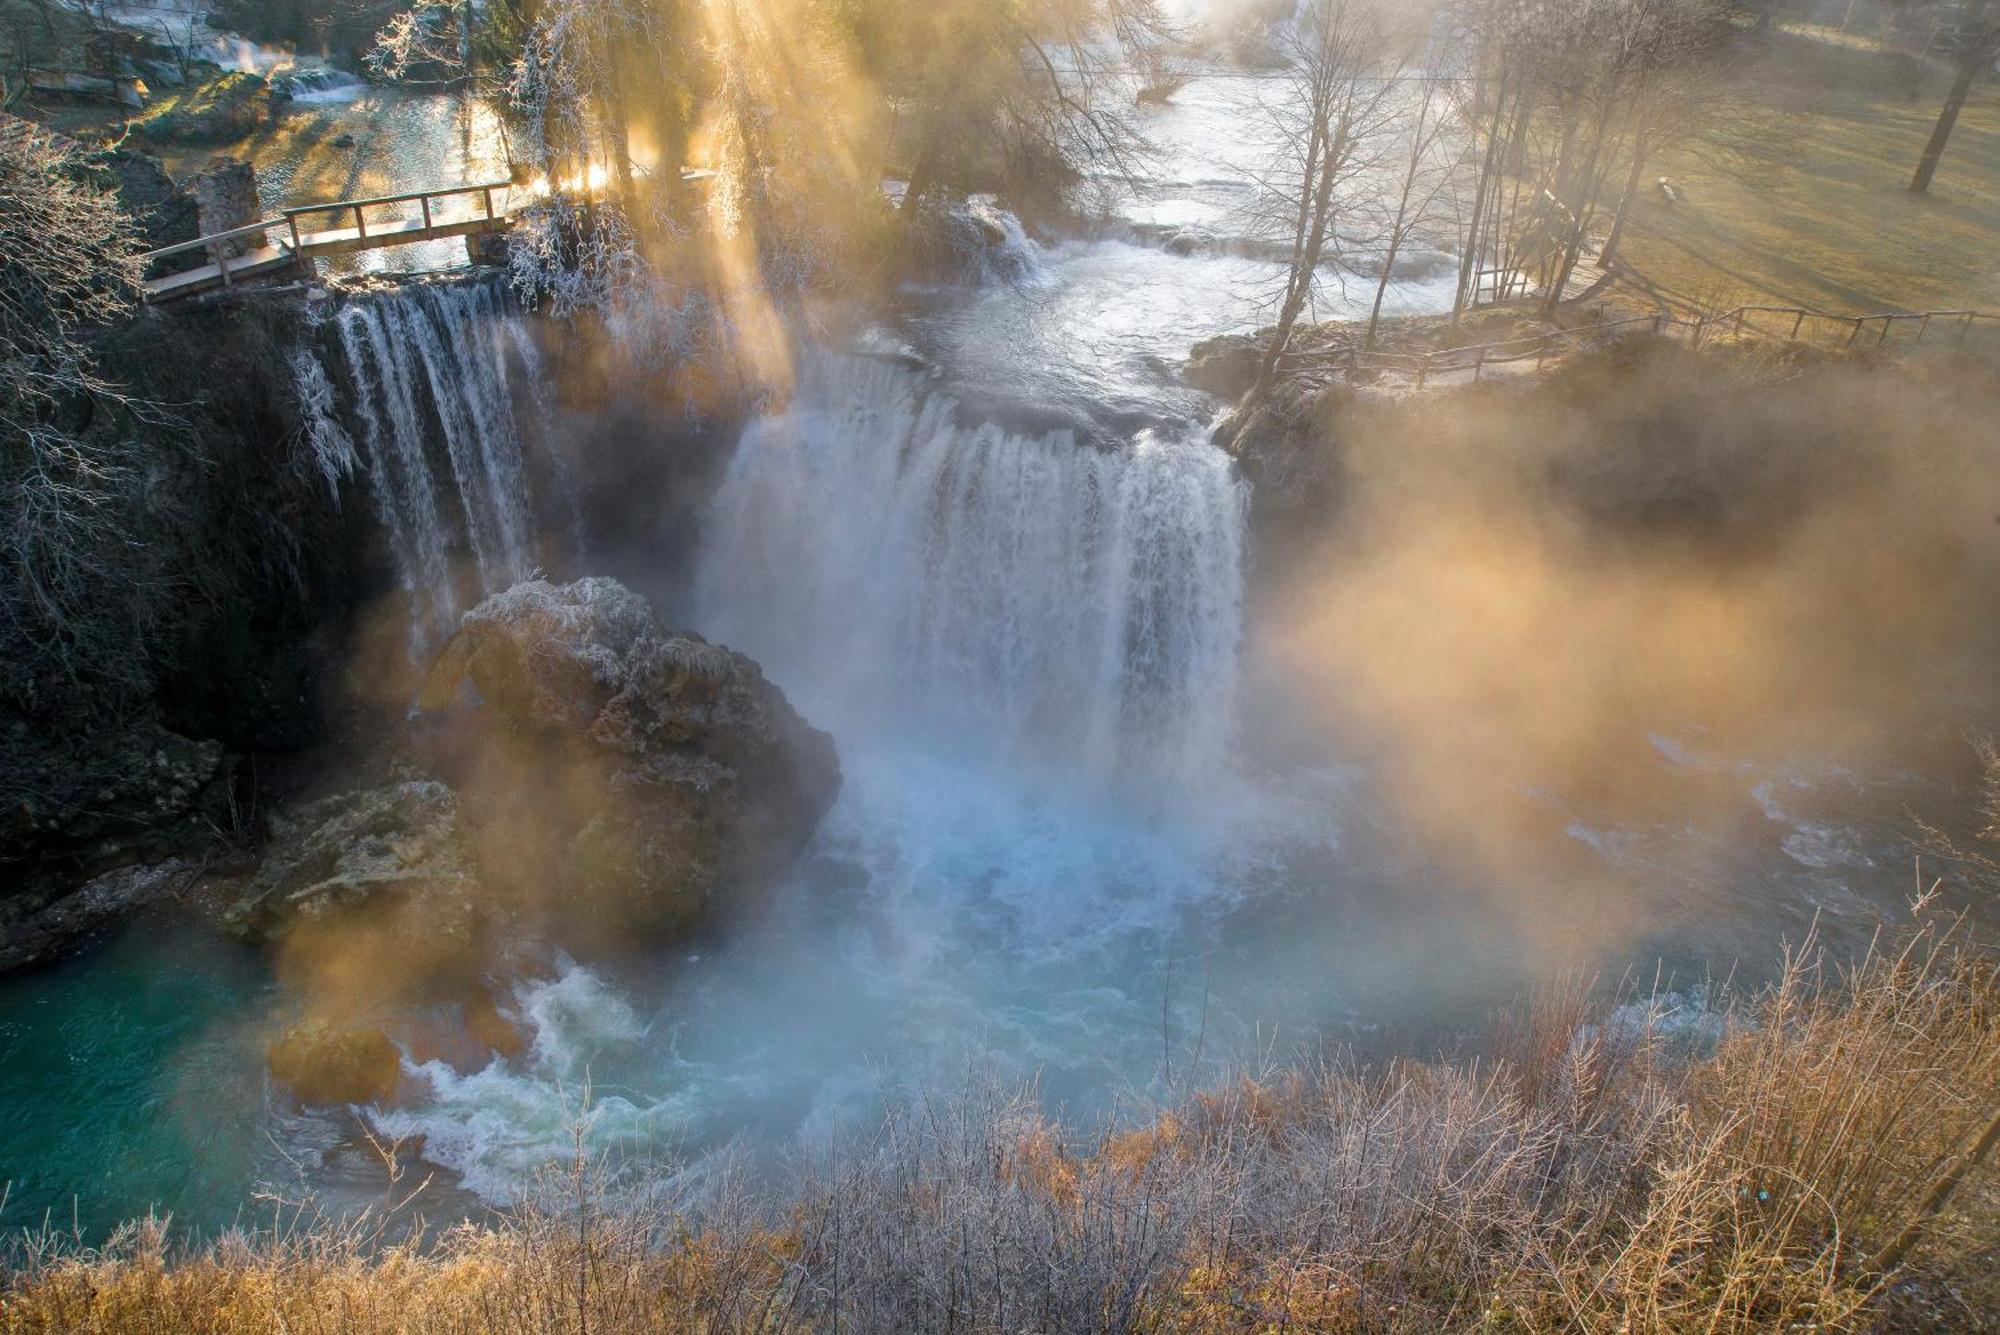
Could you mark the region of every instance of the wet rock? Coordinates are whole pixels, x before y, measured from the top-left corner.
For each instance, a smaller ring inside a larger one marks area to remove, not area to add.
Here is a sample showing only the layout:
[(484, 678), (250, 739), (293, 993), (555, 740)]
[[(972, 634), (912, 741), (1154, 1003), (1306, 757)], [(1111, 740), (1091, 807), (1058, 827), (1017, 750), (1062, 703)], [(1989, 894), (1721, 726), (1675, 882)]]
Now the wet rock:
[(1236, 457), (1244, 476), (1252, 482), (1252, 524), (1265, 531), (1299, 518), (1325, 514), (1339, 499), (1346, 472), (1339, 425), (1354, 396), (1346, 387), (1321, 388), (1292, 381), (1278, 381), (1254, 403), (1241, 408), (1217, 429), (1215, 440)]
[(178, 858), (163, 862), (122, 868), (96, 877), (76, 891), (43, 904), (21, 899), (0, 900), (0, 973), (58, 962), (137, 910), (171, 895), (193, 874), (190, 864)]
[(1255, 335), (1229, 334), (1208, 339), (1196, 344), (1183, 371), (1183, 377), (1191, 385), (1215, 396), (1233, 402), (1239, 400), (1253, 387), (1260, 371), (1264, 345)]
[(176, 185), (157, 157), (121, 148), (105, 152), (99, 159), (116, 180), (120, 205), (138, 222), (147, 249), (155, 249), (194, 239), (200, 235), (198, 206), (193, 196)]
[(272, 837), (261, 869), (243, 895), (222, 914), (223, 925), (237, 935), (266, 938), (303, 923), (326, 923), (366, 906), (378, 912), (401, 909), (413, 929), (438, 942), (471, 945), (479, 912), (472, 852), (460, 829), (457, 800), (448, 786), (433, 780), (410, 780), (315, 801), (273, 821)]
[[(235, 230), (262, 220), (262, 208), (256, 176), (250, 163), (226, 157), (213, 160), (189, 182), (189, 189), (198, 206), (201, 235), (211, 235)], [(258, 238), (245, 238), (223, 244), (223, 250), (232, 255), (244, 254)]]
[(529, 1048), (530, 1038), (518, 1021), (501, 1011), (491, 991), (482, 988), (474, 991), (464, 1002), (463, 1017), (466, 1034), (475, 1043), (487, 1051), (511, 1060), (522, 1056)]
[(1169, 254), (1182, 257), (1191, 256), (1203, 250), (1210, 244), (1208, 239), (1199, 233), (1191, 231), (1182, 231), (1170, 236), (1163, 244), (1163, 249)]
[(384, 1102), (394, 1095), (401, 1080), (401, 1055), (383, 1029), (371, 1026), (346, 1027), (308, 1019), (286, 1031), (267, 1048), (267, 1063), (272, 1075), (291, 1090), (301, 1103), (316, 1105)]
[(529, 1050), (530, 1038), (522, 1024), (500, 1008), (489, 986), (481, 984), (471, 987), (461, 1000), (432, 1008), (398, 1024), (397, 1038), (412, 1062), (422, 1065), (440, 1061), (463, 1076), (485, 1069), (496, 1058), (514, 1060)]
[(342, 132), (331, 141), (331, 147), (343, 149), (352, 148), (357, 144), (356, 136), (350, 132)]
[(230, 771), (223, 748), (215, 742), (189, 740), (142, 716), (121, 724), (57, 729), (42, 721), (9, 716), (0, 727), (0, 786), (12, 796), (0, 812), (0, 866), (14, 889), (50, 899), (73, 890), (93, 875), (135, 862), (158, 861), (202, 840), (227, 819)]
[(534, 580), (490, 598), (468, 614), (431, 671), (424, 694), (425, 707), (443, 712), (484, 873), (506, 880), (512, 897), (542, 905), (551, 930), (568, 939), (614, 939), (625, 930), (669, 931), (691, 927), (732, 896), (771, 880), (801, 853), (838, 791), (840, 774), (831, 738), (807, 724), (749, 658), (692, 634), (663, 629), (644, 600), (613, 580), (592, 577), (562, 587)]

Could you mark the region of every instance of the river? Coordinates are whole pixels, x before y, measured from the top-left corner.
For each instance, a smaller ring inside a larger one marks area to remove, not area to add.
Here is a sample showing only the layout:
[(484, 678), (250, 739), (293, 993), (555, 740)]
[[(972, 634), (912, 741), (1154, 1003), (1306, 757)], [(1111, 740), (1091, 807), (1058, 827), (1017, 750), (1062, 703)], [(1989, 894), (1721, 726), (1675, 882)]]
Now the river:
[[(703, 526), (696, 577), (677, 599), (702, 633), (751, 654), (839, 747), (846, 784), (814, 847), (762, 919), (683, 951), (580, 963), (557, 957), (507, 999), (534, 1034), (526, 1055), (472, 1072), (411, 1060), (412, 1097), (395, 1107), (298, 1113), (264, 1079), (260, 1034), (286, 1002), (260, 961), (206, 939), (131, 932), (72, 966), (0, 984), (0, 1102), (12, 1223), (75, 1217), (92, 1230), (157, 1203), (200, 1229), (270, 1219), (256, 1189), (343, 1209), (381, 1199), (381, 1168), (360, 1132), (415, 1141), (441, 1177), (431, 1207), (446, 1213), (511, 1202), (587, 1115), (593, 1144), (625, 1161), (695, 1161), (729, 1147), (759, 1158), (866, 1130), (886, 1100), (983, 1081), (1027, 1082), (1076, 1123), (1138, 1113), (1231, 1066), (1311, 1051), (1323, 1036), (1364, 1034), (1390, 1011), (1414, 1018), (1472, 1011), (1533, 971), (1532, 945), (1475, 920), (1414, 922), (1397, 910), (1409, 871), (1377, 848), (1368, 776), (1330, 747), (1275, 757), (1251, 738), (1245, 696), (1261, 690), (1247, 482), (1208, 437), (1218, 405), (1180, 381), (1177, 368), (1199, 338), (1255, 326), (1283, 277), (1245, 231), (1270, 79), (1216, 69), (1146, 113), (1157, 156), (1088, 234), (1034, 240), (1012, 225), (979, 281), (919, 293), (859, 348), (807, 352), (793, 399), (747, 428)], [(1744, 894), (1781, 893), (1794, 921), (1894, 855), (1873, 814), (1912, 800), (1911, 789), (1813, 768), (1705, 756), (1666, 729), (1641, 750), (1665, 777), (1765, 819), (1696, 829), (1599, 830), (1549, 795), (1552, 824), (1576, 858), (1697, 885), (1723, 875)], [(404, 338), (379, 365), (471, 366), (490, 354), (456, 308), (350, 316), (352, 340)], [(460, 415), (500, 533), (519, 477), (485, 409), (468, 399)], [(1448, 309), (1452, 266), (1418, 247), (1388, 289), (1390, 314)], [(367, 451), (393, 449), (399, 386), (384, 379)], [(1365, 313), (1373, 283), (1356, 279), (1319, 317)], [(527, 567), (496, 537), (498, 585)], [(411, 120), (436, 132), (444, 101)]]

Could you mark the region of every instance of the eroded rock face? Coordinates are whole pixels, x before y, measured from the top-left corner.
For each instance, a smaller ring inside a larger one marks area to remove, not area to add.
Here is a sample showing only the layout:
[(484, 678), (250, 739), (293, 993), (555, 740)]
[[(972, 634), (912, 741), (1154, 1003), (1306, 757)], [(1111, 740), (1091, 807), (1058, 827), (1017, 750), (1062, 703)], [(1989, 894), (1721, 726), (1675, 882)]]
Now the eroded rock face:
[(515, 901), (541, 908), (551, 929), (569, 938), (684, 929), (708, 915), (723, 896), (766, 882), (800, 855), (838, 791), (840, 775), (831, 737), (809, 726), (747, 656), (661, 626), (644, 600), (613, 580), (592, 577), (562, 587), (534, 580), (490, 598), (469, 613), (430, 673), (423, 703), (443, 712), (455, 757), (450, 766), (467, 801), (482, 871)]
[(359, 907), (392, 899), (408, 903), (418, 915), (422, 929), (434, 935), (470, 936), (477, 909), (477, 882), (470, 846), (460, 827), (457, 800), (448, 786), (433, 780), (415, 779), (318, 800), (273, 821), (272, 838), (261, 869), (243, 897), (223, 914), (224, 925), (241, 936), (267, 937), (300, 922), (328, 922)]
[(1253, 485), (1253, 518), (1261, 526), (1288, 522), (1298, 517), (1327, 513), (1338, 501), (1345, 479), (1344, 455), (1340, 447), (1343, 416), (1354, 399), (1351, 392), (1341, 387), (1322, 389), (1281, 380), (1258, 401), (1241, 408), (1218, 429), (1215, 440), (1236, 457), (1243, 472)]
[(0, 722), (0, 787), (11, 795), (0, 815), (0, 875), (9, 891), (50, 900), (77, 888), (78, 876), (172, 855), (227, 820), (231, 771), (224, 749), (216, 742), (189, 740), (144, 717), (122, 725), (57, 729), (44, 722), (9, 716)]
[(78, 950), (132, 913), (168, 896), (192, 875), (192, 867), (183, 859), (169, 859), (164, 862), (120, 868), (94, 878), (79, 889), (39, 906), (32, 899), (0, 899), (0, 973), (54, 963)]

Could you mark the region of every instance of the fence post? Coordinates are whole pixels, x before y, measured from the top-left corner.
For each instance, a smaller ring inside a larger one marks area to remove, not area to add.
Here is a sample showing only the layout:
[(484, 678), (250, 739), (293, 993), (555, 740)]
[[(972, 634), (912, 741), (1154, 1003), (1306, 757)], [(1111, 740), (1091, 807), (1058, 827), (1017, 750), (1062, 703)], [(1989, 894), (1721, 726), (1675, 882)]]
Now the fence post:
[(1878, 349), (1885, 343), (1889, 333), (1891, 322), (1894, 317), (1886, 315), (1883, 318), (1883, 326), (1876, 345)]
[(1842, 345), (1844, 350), (1850, 348), (1857, 339), (1862, 327), (1863, 322), (1859, 317), (1855, 317), (1849, 339)]
[(1927, 331), (1931, 316), (1929, 312), (1923, 314), (1920, 322), (1919, 329), (1914, 342), (1921, 343)]
[(302, 249), (302, 243), (299, 230), (298, 217), (297, 213), (289, 213), (287, 216), (292, 243), (292, 248), (295, 255), (301, 254)]
[(1419, 390), (1424, 388), (1430, 362), (1430, 353), (1423, 353), (1420, 358), (1416, 375), (1415, 388)]
[(357, 203), (353, 207), (357, 235), (357, 239), (366, 239), (364, 214), (362, 206)]
[(494, 213), (491, 186), (482, 189), (486, 218), (491, 221), (494, 217)]
[(419, 197), (423, 227), (426, 232), (430, 231), (433, 226), (430, 203), (430, 196), (426, 194)]
[(1484, 362), (1486, 358), (1487, 350), (1483, 345), (1478, 350), (1474, 368), (1474, 383), (1480, 382)]
[(1801, 308), (1797, 310), (1790, 337), (1794, 342), (1798, 339), (1802, 325), (1807, 312)]
[(218, 268), (221, 285), (226, 288), (232, 286), (232, 280), (228, 269), (226, 252), (222, 242), (212, 242), (207, 248), (208, 252), (212, 255)]

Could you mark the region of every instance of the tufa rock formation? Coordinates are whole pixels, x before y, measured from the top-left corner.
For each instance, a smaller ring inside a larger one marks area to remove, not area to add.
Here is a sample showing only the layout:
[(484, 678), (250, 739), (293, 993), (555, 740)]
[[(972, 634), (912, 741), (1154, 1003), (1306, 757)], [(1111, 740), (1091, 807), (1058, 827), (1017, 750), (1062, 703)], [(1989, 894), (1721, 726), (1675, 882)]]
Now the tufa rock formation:
[(831, 738), (807, 724), (749, 658), (690, 634), (663, 629), (643, 599), (609, 578), (589, 578), (564, 586), (529, 581), (490, 598), (468, 614), (430, 672), (422, 703), (441, 715), (450, 769), (465, 799), (485, 880), (513, 903), (541, 910), (551, 931), (572, 942), (607, 944), (628, 931), (683, 930), (706, 917), (728, 895), (765, 884), (800, 855), (838, 791), (840, 774)]
[(477, 916), (476, 879), (469, 844), (460, 830), (456, 797), (444, 784), (431, 780), (412, 780), (321, 799), (273, 821), (271, 843), (260, 871), (243, 896), (223, 913), (223, 925), (240, 936), (270, 937), (299, 922), (326, 922), (366, 904), (381, 912), (392, 899), (408, 906), (417, 926), (428, 935), (471, 941)]

